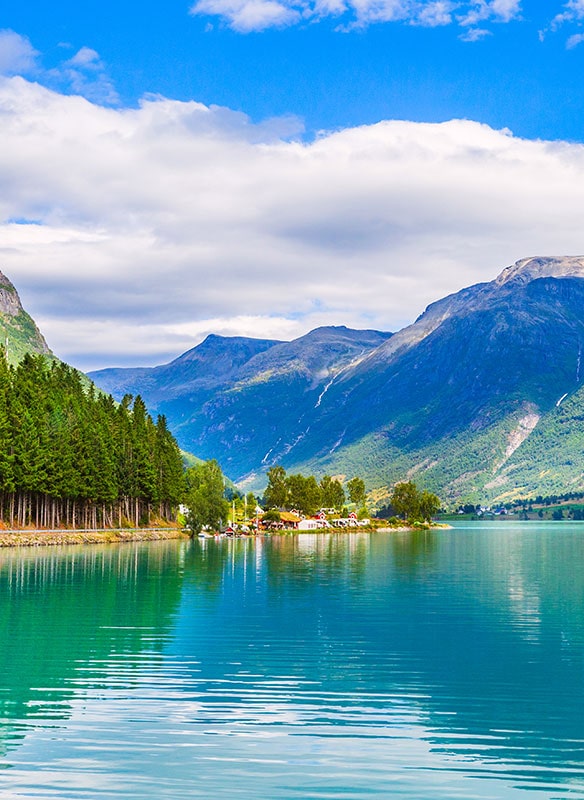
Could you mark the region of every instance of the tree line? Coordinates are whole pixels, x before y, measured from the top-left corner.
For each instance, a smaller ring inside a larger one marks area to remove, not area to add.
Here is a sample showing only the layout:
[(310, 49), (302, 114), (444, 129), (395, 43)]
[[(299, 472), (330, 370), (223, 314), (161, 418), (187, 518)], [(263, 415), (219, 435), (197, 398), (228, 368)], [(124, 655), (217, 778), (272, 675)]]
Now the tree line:
[(348, 500), (360, 507), (365, 504), (365, 484), (361, 478), (355, 477), (348, 481), (346, 485), (346, 492), (339, 480), (325, 474), (319, 483), (313, 475), (307, 476), (300, 474), (287, 475), (286, 470), (281, 466), (273, 466), (267, 472), (268, 482), (263, 498), (264, 506), (269, 509), (275, 508), (288, 510), (295, 509), (307, 515), (313, 514), (321, 508), (329, 508), (340, 511)]
[(94, 528), (147, 525), (154, 516), (173, 521), (184, 492), (184, 478), (181, 454), (163, 416), (153, 421), (140, 397), (126, 396), (119, 405), (111, 397), (98, 391), (76, 370), (60, 362), (50, 362), (44, 356), (27, 355), (16, 367), (8, 366), (4, 353), (0, 353), (0, 519), (11, 526)]
[[(352, 478), (343, 486), (339, 480), (326, 475), (319, 481), (312, 475), (306, 476), (299, 474), (288, 475), (282, 466), (273, 466), (267, 472), (268, 483), (263, 495), (259, 500), (264, 510), (262, 521), (280, 521), (280, 511), (294, 509), (308, 516), (323, 508), (347, 514), (345, 505), (347, 501), (356, 505), (362, 512), (366, 512), (366, 489), (364, 481), (359, 477)], [(253, 524), (258, 498), (251, 492), (244, 496), (234, 488), (227, 487), (219, 463), (213, 459), (194, 466), (187, 470), (185, 504), (187, 508), (186, 525), (194, 536), (205, 527), (217, 530), (229, 519), (230, 514)], [(412, 523), (430, 521), (440, 508), (440, 502), (437, 496), (427, 491), (418, 489), (415, 483), (409, 481), (396, 484), (391, 495), (391, 515), (398, 515)]]

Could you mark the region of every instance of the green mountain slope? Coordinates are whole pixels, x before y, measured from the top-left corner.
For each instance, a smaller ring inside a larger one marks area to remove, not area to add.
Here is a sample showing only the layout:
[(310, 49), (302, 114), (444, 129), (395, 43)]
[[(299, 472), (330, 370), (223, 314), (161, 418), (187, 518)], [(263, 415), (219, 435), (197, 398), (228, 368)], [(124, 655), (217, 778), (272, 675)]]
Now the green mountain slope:
[(9, 363), (16, 363), (21, 360), (26, 353), (35, 353), (50, 356), (51, 352), (38, 328), (33, 320), (23, 308), (17, 292), (12, 283), (0, 271), (0, 345), (5, 346)]
[(430, 305), (415, 323), (394, 335), (341, 328), (321, 328), (293, 342), (272, 342), (214, 337), (168, 365), (151, 370), (107, 371), (91, 374), (98, 385), (120, 396), (126, 391), (142, 393), (150, 409), (164, 412), (181, 446), (206, 458), (217, 457), (227, 474), (243, 486), (261, 486), (266, 469), (279, 462), (288, 469), (342, 475), (363, 474), (370, 489), (382, 488), (408, 476), (449, 500), (492, 500), (572, 489), (584, 489), (584, 466), (581, 460), (584, 412), (584, 257), (539, 258), (521, 260), (490, 282), (470, 287)]
[[(580, 359), (584, 348), (584, 278), (565, 274), (567, 264), (577, 276), (584, 273), (581, 260), (560, 259), (561, 277), (549, 277), (554, 264), (542, 259), (546, 267), (536, 271), (531, 260), (525, 262), (527, 270), (506, 271), (494, 282), (472, 288), (431, 306), (419, 321), (382, 346), (332, 390), (330, 414), (320, 422), (323, 440), (338, 443), (332, 453), (306, 453), (302, 467), (350, 474), (360, 463), (370, 485), (390, 483), (408, 474), (448, 498), (500, 498), (538, 492), (545, 482), (537, 476), (545, 469), (546, 453), (561, 446), (556, 439), (557, 429), (550, 424), (561, 395), (577, 392), (581, 381)], [(522, 463), (522, 477), (510, 466), (528, 453), (527, 442), (534, 433), (551, 441), (534, 448)], [(581, 481), (576, 461), (571, 469), (565, 470), (561, 480)], [(571, 436), (581, 436), (575, 423)]]

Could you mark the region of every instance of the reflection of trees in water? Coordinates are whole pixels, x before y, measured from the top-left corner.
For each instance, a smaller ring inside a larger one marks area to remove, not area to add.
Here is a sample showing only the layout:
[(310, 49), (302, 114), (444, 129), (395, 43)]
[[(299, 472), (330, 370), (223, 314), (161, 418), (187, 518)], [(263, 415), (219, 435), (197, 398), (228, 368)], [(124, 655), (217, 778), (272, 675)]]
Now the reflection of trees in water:
[(124, 676), (131, 683), (132, 673), (140, 667), (139, 654), (145, 650), (159, 652), (178, 606), (181, 590), (180, 551), (175, 542), (112, 546), (53, 548), (31, 551), (4, 550), (0, 555), (0, 684), (1, 735), (12, 741), (23, 735), (27, 720), (68, 717), (68, 702), (73, 696), (77, 681), (96, 686), (105, 679), (102, 670), (112, 656), (124, 656)]
[(273, 537), (266, 548), (265, 558), (268, 580), (275, 585), (285, 583), (306, 584), (337, 579), (349, 580), (351, 584), (357, 583), (364, 577), (370, 541), (369, 534), (303, 534), (298, 536), (289, 536)]
[[(230, 542), (223, 539), (216, 541), (211, 541), (194, 537), (189, 543), (184, 545), (184, 567), (185, 583), (192, 584), (206, 592), (212, 594), (219, 592), (225, 579), (226, 567), (231, 557), (232, 545), (239, 544), (241, 540)], [(242, 556), (241, 552), (237, 554), (238, 559)]]
[[(542, 769), (557, 770), (555, 780), (566, 780), (569, 763), (581, 783), (584, 758), (584, 632), (584, 587), (579, 566), (584, 562), (584, 539), (506, 531), (500, 534), (488, 532), (470, 538), (468, 533), (439, 531), (405, 533), (274, 537), (261, 543), (262, 553), (257, 557), (258, 542), (220, 542), (221, 557), (206, 562), (214, 567), (214, 588), (221, 586), (221, 595), (206, 624), (225, 629), (225, 638), (211, 637), (200, 650), (206, 653), (203, 670), (236, 659), (244, 671), (259, 675), (293, 674), (325, 689), (361, 703), (362, 694), (405, 699), (425, 721), (432, 747), (478, 761), (491, 759), (534, 778)], [(253, 648), (232, 652), (231, 631), (236, 630), (239, 642), (253, 642)], [(263, 580), (250, 580), (259, 569)], [(199, 575), (199, 586), (209, 580)], [(196, 569), (206, 570), (202, 559)]]
[(185, 547), (184, 566), (186, 582), (212, 595), (219, 593), (224, 588), (226, 581), (238, 574), (262, 572), (270, 586), (276, 587), (288, 584), (308, 587), (336, 577), (352, 585), (362, 580), (365, 574), (370, 543), (368, 534), (303, 534), (299, 536), (293, 535), (275, 536), (264, 539), (260, 538), (207, 540), (195, 538)]
[(418, 571), (427, 569), (433, 561), (436, 549), (437, 533), (433, 530), (421, 530), (404, 532), (398, 531), (389, 535), (394, 565), (397, 572), (410, 575)]

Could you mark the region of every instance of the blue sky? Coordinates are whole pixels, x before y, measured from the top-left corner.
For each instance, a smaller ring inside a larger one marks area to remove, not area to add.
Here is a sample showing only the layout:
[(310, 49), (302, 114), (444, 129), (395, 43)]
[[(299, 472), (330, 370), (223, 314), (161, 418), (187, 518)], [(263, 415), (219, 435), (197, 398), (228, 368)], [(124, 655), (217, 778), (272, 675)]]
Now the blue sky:
[(5, 0), (0, 19), (0, 158), (0, 267), (14, 282), (57, 353), (80, 367), (161, 363), (196, 343), (209, 332), (291, 338), (323, 323), (395, 330), (413, 320), (429, 302), (471, 283), (491, 279), (505, 266), (525, 256), (583, 253), (584, 165), (584, 0), (533, 2), (526, 0), (194, 0), (190, 2), (20, 2)]
[[(122, 105), (134, 105), (145, 93), (158, 93), (170, 98), (222, 105), (245, 112), (255, 120), (292, 113), (304, 121), (307, 133), (392, 119), (435, 122), (456, 118), (470, 118), (527, 137), (582, 139), (584, 45), (571, 44), (584, 29), (584, 3), (538, 2), (503, 2), (508, 17), (492, 12), (471, 26), (456, 23), (476, 3), (441, 3), (453, 7), (450, 24), (414, 24), (413, 11), (402, 20), (386, 22), (370, 21), (351, 28), (355, 15), (350, 13), (307, 19), (294, 24), (242, 32), (232, 29), (233, 21), (227, 15), (189, 13), (189, 3), (177, 0), (164, 3), (61, 0), (57, 5), (34, 0), (25, 3), (5, 0), (1, 26), (27, 36), (41, 55), (40, 62), (45, 69), (56, 68), (69, 54), (87, 46), (98, 52)], [(483, 31), (478, 41), (464, 41), (470, 31)], [(429, 6), (433, 3), (404, 3), (405, 7)]]

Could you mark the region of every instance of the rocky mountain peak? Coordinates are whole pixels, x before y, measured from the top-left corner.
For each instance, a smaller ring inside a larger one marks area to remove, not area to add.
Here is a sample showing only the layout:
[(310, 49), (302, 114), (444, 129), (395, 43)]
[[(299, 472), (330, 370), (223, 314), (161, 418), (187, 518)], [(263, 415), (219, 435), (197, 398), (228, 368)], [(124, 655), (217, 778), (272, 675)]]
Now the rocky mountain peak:
[(552, 277), (556, 278), (571, 277), (577, 277), (584, 278), (584, 256), (558, 256), (554, 257), (532, 257), (522, 259), (502, 271), (494, 282), (500, 286), (513, 282), (525, 284), (539, 278)]
[(16, 317), (22, 310), (22, 306), (17, 292), (15, 288), (8, 278), (0, 271), (0, 313), (10, 317)]
[(0, 271), (0, 344), (6, 348), (9, 362), (16, 363), (27, 353), (36, 353), (46, 355), (51, 355), (51, 351), (34, 321), (23, 308), (17, 291), (12, 282)]

